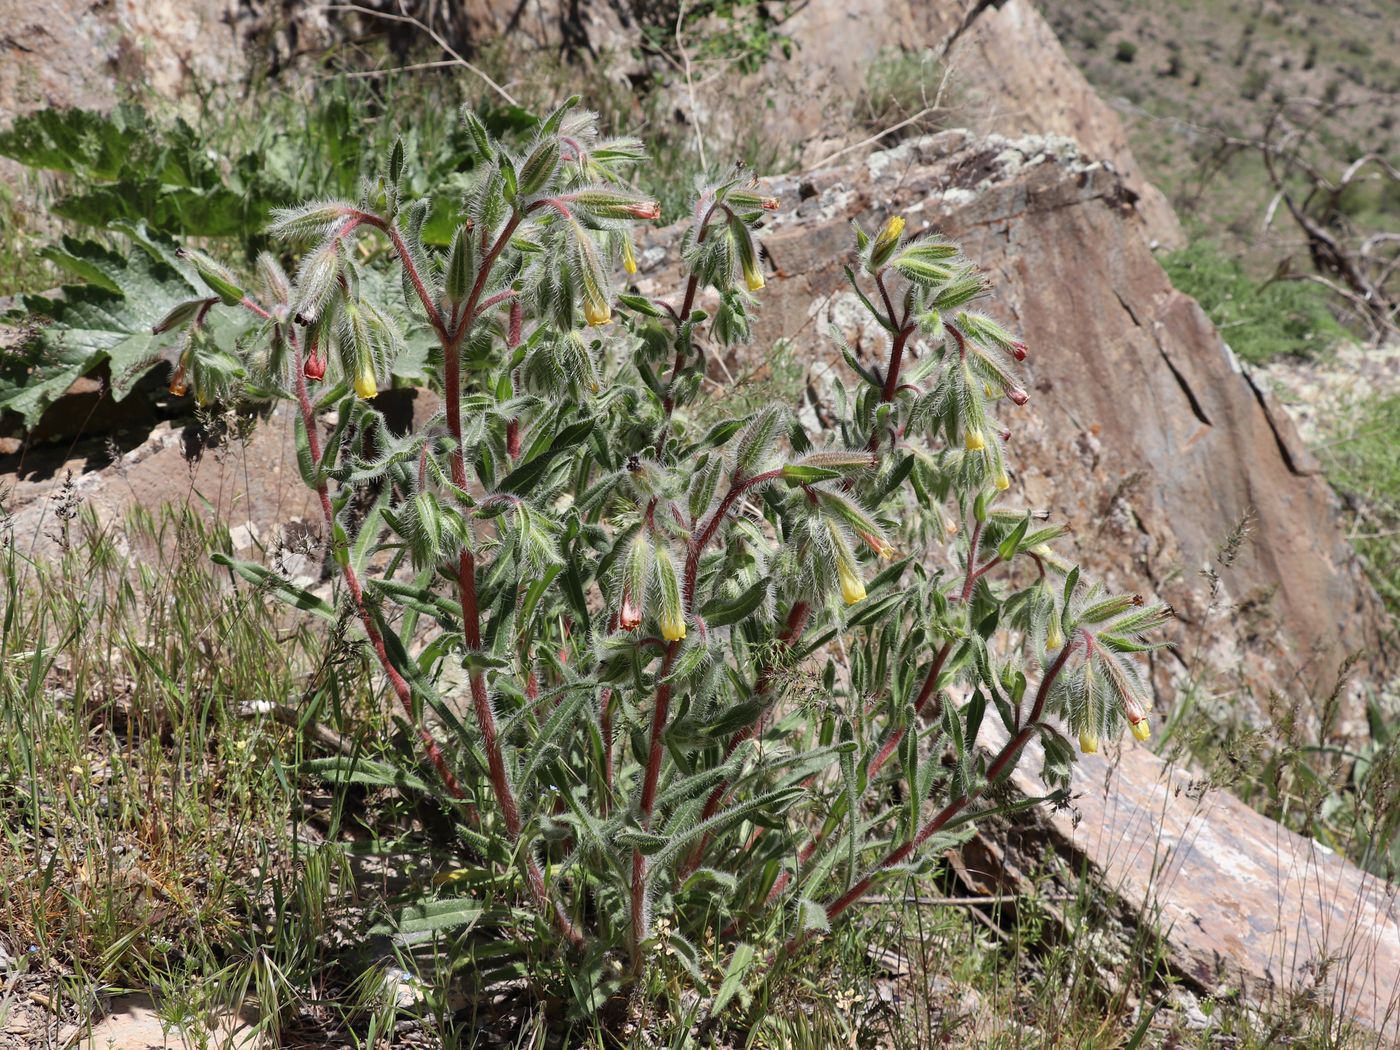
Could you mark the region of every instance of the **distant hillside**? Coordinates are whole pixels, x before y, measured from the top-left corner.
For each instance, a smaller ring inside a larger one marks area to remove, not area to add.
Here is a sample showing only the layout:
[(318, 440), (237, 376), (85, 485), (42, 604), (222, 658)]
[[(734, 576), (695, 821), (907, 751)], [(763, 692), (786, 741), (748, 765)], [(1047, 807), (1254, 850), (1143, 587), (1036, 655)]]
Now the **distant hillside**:
[[(1301, 96), (1339, 102), (1345, 109), (1326, 130), (1329, 148), (1340, 159), (1371, 149), (1395, 156), (1400, 147), (1400, 0), (1133, 0), (1040, 0), (1040, 5), (1068, 52), (1103, 96), (1123, 113), (1133, 149), (1149, 175), (1169, 195), (1194, 238), (1206, 237), (1233, 254), (1243, 255), (1254, 269), (1270, 269), (1295, 235), (1285, 222), (1270, 236), (1260, 237), (1261, 222), (1271, 196), (1261, 167), (1254, 159), (1236, 160), (1201, 187), (1202, 164), (1219, 148), (1214, 129), (1232, 135), (1256, 135), (1278, 101)], [(1376, 199), (1356, 203), (1372, 221), (1381, 222), (1392, 201)]]

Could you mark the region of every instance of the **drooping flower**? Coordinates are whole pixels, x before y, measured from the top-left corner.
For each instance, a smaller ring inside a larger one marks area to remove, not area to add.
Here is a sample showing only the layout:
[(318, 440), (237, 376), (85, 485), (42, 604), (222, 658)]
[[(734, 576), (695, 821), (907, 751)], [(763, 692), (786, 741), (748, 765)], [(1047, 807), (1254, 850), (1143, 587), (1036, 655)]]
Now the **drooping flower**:
[(980, 451), (986, 448), (985, 440), (981, 430), (975, 427), (968, 429), (965, 435), (965, 448), (969, 451)]
[(367, 359), (362, 361), (354, 379), (354, 389), (357, 396), (364, 400), (373, 399), (378, 393), (377, 381), (372, 362)]
[(848, 606), (865, 599), (867, 594), (864, 581), (854, 567), (845, 559), (839, 559), (837, 563), (837, 571), (840, 588), (843, 599)]
[(584, 317), (590, 326), (596, 327), (608, 324), (611, 320), (611, 312), (609, 304), (602, 299), (585, 298), (583, 306)]

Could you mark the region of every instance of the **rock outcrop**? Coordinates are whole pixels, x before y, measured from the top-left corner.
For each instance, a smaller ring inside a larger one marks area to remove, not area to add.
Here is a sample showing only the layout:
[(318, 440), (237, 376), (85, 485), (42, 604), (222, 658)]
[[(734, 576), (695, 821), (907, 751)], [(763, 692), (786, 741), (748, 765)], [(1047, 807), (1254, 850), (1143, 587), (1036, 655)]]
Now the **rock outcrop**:
[[(1258, 716), (1271, 692), (1326, 696), (1346, 655), (1364, 649), (1382, 667), (1382, 611), (1340, 528), (1334, 496), (1282, 410), (1231, 354), (1196, 302), (1173, 289), (1142, 236), (1130, 193), (1117, 173), (1086, 157), (1068, 138), (1040, 137), (1012, 140), (954, 131), (911, 142), (843, 167), (770, 181), (784, 207), (761, 238), (772, 275), (764, 292), (753, 343), (729, 363), (731, 372), (757, 365), (771, 346), (785, 340), (808, 369), (809, 387), (819, 399), (832, 369), (844, 367), (826, 331), (833, 324), (878, 368), (886, 343), (877, 329), (858, 327), (862, 316), (842, 275), (852, 221), (902, 213), (912, 229), (937, 229), (956, 239), (987, 272), (995, 291), (990, 311), (1022, 333), (1033, 349), (1026, 365), (1032, 406), (1003, 413), (1018, 470), (1012, 483), (1028, 502), (1072, 523), (1074, 556), (1116, 588), (1157, 593), (1178, 611), (1178, 648), (1153, 669), (1164, 697), (1180, 677), (1254, 705)], [(671, 276), (643, 271), (645, 290), (668, 293)], [(1201, 573), (1218, 576), (1214, 589)]]
[[(1045, 838), (1078, 880), (1084, 870), (1135, 917), (1161, 932), (1164, 962), (1196, 989), (1284, 1007), (1304, 1002), (1323, 1005), (1347, 1027), (1358, 1026), (1389, 1041), (1400, 1040), (1400, 896), (1395, 884), (1361, 870), (1323, 845), (1288, 831), (1191, 772), (1126, 741), (1121, 752), (1082, 756), (1072, 774), (1070, 807), (1038, 811), (1038, 826), (1025, 832), (1040, 842), (1029, 851), (1042, 866)], [(997, 843), (978, 840), (962, 868), (994, 873), (996, 890), (1034, 893), (1030, 871), (1021, 871)], [(1014, 773), (1013, 784), (1029, 797), (1044, 794), (1036, 773), (1044, 757), (1036, 740)], [(1001, 725), (988, 723), (991, 748), (1006, 742)], [(1358, 1045), (1379, 1045), (1357, 1032)], [(973, 890), (984, 891), (973, 876)]]

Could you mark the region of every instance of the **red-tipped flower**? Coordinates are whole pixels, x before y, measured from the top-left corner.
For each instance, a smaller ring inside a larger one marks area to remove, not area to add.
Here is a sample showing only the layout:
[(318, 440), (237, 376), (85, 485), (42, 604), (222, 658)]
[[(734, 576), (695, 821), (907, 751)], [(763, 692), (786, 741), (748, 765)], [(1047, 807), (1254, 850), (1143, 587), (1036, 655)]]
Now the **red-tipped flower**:
[(624, 591), (619, 614), (619, 626), (624, 630), (630, 631), (635, 629), (641, 624), (642, 613), (639, 605), (630, 591)]

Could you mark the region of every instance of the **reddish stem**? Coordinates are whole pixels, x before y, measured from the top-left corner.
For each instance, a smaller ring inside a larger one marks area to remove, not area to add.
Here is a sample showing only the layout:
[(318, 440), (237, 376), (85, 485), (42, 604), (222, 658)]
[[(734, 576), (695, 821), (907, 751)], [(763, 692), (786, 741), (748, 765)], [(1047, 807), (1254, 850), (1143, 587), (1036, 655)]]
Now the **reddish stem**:
[[(451, 474), (454, 485), (465, 490), (467, 483), (461, 422), (461, 382), (460, 347), (475, 318), (480, 297), (496, 260), (523, 218), (517, 214), (513, 215), (485, 256), (461, 315), (463, 322), (450, 333), (420, 276), (396, 227), (377, 216), (361, 213), (357, 219), (381, 230), (389, 237), (444, 348), (444, 404), (449, 429), (456, 446), (451, 457)], [(492, 706), (481, 669), (473, 668), (469, 675), (473, 706), (487, 759), (489, 780), (513, 844), (519, 844), (522, 827), (519, 809), (506, 770)], [(457, 570), (464, 639), (468, 650), (480, 649), (480, 620), (475, 581), (475, 563), (473, 553), (465, 547), (459, 552)], [(581, 945), (584, 939), (560, 905), (550, 899), (538, 861), (527, 847), (525, 861), (530, 888), (541, 908), (552, 912), (556, 926), (572, 945)]]
[[(832, 921), (864, 895), (881, 872), (901, 863), (999, 778), (1010, 763), (1014, 761), (1034, 733), (1038, 730), (1050, 689), (1079, 640), (1075, 638), (1068, 641), (1041, 680), (1027, 723), (1001, 750), (988, 768), (984, 784), (976, 790), (950, 802), (923, 826), (913, 838), (890, 852), (875, 869), (853, 885), (826, 908), (828, 922)], [(797, 950), (810, 936), (810, 931), (789, 939), (784, 951), (789, 954)]]
[[(390, 661), (383, 639), (364, 601), (363, 590), (354, 567), (346, 561), (339, 564), (356, 610), (375, 654), (409, 720), (415, 727), (428, 759), (453, 798), (465, 799), (466, 795), (448, 766), (439, 745), (426, 728), (418, 725), (410, 686)], [(313, 404), (310, 398), (304, 374), (304, 360), (299, 340), (293, 336), (295, 392), (308, 438), (308, 444), (313, 463), (318, 470), (321, 464), (322, 451)], [(325, 481), (318, 481), (316, 488), (329, 534), (334, 535), (334, 512)]]
[[(663, 736), (669, 711), (672, 688), (669, 676), (680, 646), (679, 640), (668, 643), (658, 676), (658, 686), (652, 719), (648, 760), (645, 772), (639, 810), (643, 830), (650, 829), (663, 752)], [(632, 863), (629, 946), (634, 972), (640, 973), (642, 968), (641, 943), (644, 937), (646, 921), (646, 859), (639, 848), (634, 848)]]
[[(936, 654), (916, 699), (913, 712), (914, 718), (918, 719), (930, 698), (936, 694), (936, 684), (943, 666), (951, 652), (954, 642), (950, 639)], [(868, 766), (867, 781), (872, 780), (901, 743), (906, 731), (906, 727), (898, 727)]]
[(684, 574), (683, 596), (686, 608), (690, 611), (701, 556), (736, 501), (746, 491), (759, 484), (774, 480), (782, 476), (782, 469), (764, 472), (739, 482), (733, 483), (705, 524), (698, 528), (689, 546)]
[[(791, 608), (783, 631), (778, 638), (778, 647), (772, 658), (762, 666), (756, 679), (754, 694), (756, 698), (766, 698), (778, 660), (790, 650), (804, 630), (810, 616), (810, 605), (804, 601), (797, 601)], [(726, 748), (725, 761), (729, 759), (743, 742), (760, 734), (768, 713), (769, 706), (765, 704), (752, 724), (736, 732), (731, 738)], [(678, 873), (678, 879), (683, 880), (697, 868), (703, 858), (710, 839), (709, 833), (704, 833)], [(715, 787), (708, 797), (700, 820), (707, 820), (715, 815), (728, 792), (731, 783), (727, 780)]]

